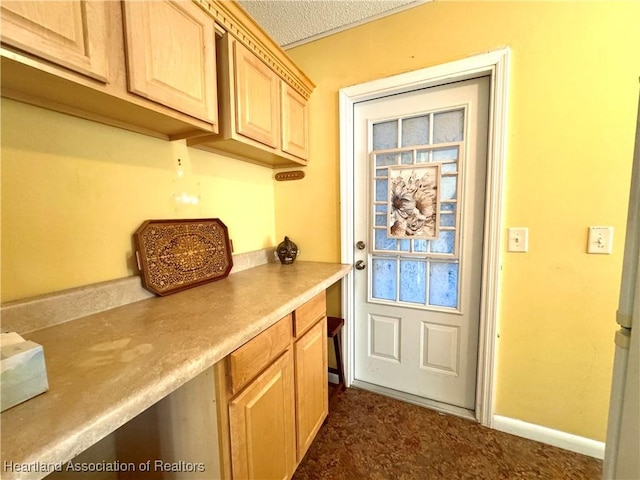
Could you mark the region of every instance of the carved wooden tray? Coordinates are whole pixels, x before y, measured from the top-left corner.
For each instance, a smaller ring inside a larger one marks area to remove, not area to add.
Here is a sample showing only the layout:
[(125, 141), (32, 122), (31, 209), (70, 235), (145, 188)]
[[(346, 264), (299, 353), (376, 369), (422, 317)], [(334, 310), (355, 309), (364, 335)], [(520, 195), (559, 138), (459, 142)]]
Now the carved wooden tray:
[(211, 219), (167, 220), (149, 220), (144, 222), (134, 234), (138, 267), (142, 274), (142, 282), (144, 287), (154, 293), (163, 296), (226, 277), (232, 268), (232, 250), (227, 228), (223, 222), (216, 218)]

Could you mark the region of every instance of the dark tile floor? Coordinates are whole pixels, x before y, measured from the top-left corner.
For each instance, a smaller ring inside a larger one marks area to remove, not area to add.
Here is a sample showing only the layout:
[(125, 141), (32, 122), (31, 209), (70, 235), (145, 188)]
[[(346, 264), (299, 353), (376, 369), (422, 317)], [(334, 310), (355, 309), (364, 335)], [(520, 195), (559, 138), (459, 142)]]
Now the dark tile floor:
[(373, 479), (377, 480), (416, 479), (423, 480), (488, 479), (542, 479), (546, 480), (583, 479), (600, 480), (602, 461), (483, 427), (471, 421), (437, 412), (359, 389), (350, 388), (338, 396), (331, 404), (329, 416), (296, 472), (294, 480), (318, 479), (347, 480)]

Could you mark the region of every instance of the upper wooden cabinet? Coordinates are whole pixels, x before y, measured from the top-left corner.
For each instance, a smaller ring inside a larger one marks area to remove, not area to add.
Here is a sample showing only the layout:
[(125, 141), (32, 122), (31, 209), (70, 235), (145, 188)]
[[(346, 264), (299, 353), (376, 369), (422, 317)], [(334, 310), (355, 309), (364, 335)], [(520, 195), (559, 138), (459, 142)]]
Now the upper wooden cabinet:
[(235, 106), (236, 132), (273, 148), (278, 148), (279, 144), (280, 122), (280, 106), (279, 97), (280, 81), (276, 74), (252, 53), (238, 42), (233, 42), (233, 48), (235, 72), (235, 88), (236, 102), (231, 108)]
[(308, 151), (309, 147), (308, 142), (309, 131), (308, 124), (308, 105), (306, 100), (297, 92), (292, 88), (283, 82), (281, 85), (281, 97), (282, 119), (281, 127), (282, 131), (282, 151), (303, 159), (308, 159)]
[(13, 1), (3, 1), (0, 5), (0, 11), (2, 16), (1, 27), (1, 40), (6, 44), (103, 82), (107, 82), (107, 70), (108, 64), (106, 51), (108, 34), (106, 5), (102, 2), (89, 2)]
[(9, 1), (0, 2), (1, 27), (0, 70), (3, 96), (80, 117), (166, 139), (188, 139), (188, 144), (272, 167), (306, 165), (308, 154), (308, 99), (315, 86), (236, 1), (218, 0), (74, 0), (65, 1), (33, 0)]
[(189, 0), (175, 1), (128, 1), (75, 0), (60, 2), (26, 0), (19, 2), (2, 2), (2, 96), (108, 124), (168, 139), (181, 138), (188, 132), (210, 133), (217, 131), (215, 52), (215, 21), (201, 6)]
[(308, 157), (308, 115), (307, 100), (254, 53), (229, 34), (224, 34), (217, 42), (217, 49), (219, 76), (220, 129), (218, 134), (214, 135), (195, 136), (186, 140), (188, 144), (202, 149), (233, 154), (241, 159), (272, 167), (280, 167), (306, 165)]
[(215, 24), (211, 17), (191, 1), (156, 1), (152, 2), (124, 1), (125, 35), (127, 57), (128, 85), (131, 92), (192, 115), (213, 124), (217, 123), (215, 44)]

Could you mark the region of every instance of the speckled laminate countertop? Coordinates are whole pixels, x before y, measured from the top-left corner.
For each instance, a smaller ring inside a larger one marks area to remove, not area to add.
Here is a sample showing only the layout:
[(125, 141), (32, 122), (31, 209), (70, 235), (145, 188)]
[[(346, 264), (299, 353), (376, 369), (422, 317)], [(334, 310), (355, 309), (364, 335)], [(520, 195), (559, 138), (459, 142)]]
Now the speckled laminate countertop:
[(1, 414), (1, 467), (3, 479), (19, 479), (43, 478), (47, 473), (39, 472), (19, 473), (6, 468), (6, 463), (40, 466), (66, 462), (202, 372), (283, 317), (346, 275), (351, 269), (350, 265), (307, 262), (297, 262), (291, 266), (271, 263), (237, 273), (225, 279), (161, 298), (151, 298), (30, 333), (24, 337), (44, 346), (50, 390)]

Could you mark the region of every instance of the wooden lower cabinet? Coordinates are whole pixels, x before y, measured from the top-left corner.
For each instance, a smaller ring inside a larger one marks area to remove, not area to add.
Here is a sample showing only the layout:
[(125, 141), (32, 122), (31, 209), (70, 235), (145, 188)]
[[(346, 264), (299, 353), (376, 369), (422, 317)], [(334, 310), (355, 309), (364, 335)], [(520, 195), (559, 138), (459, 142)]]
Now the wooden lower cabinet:
[(299, 339), (294, 345), (295, 361), (296, 424), (297, 428), (297, 460), (301, 461), (325, 419), (328, 413), (328, 386), (326, 316)]
[[(328, 371), (326, 341), (326, 295), (322, 292), (228, 356), (226, 360), (216, 365), (218, 386), (217, 390), (221, 453), (222, 479), (287, 479), (291, 477), (317, 434), (328, 413)], [(250, 370), (256, 371), (251, 379), (246, 379)], [(288, 344), (282, 343), (286, 335)], [(243, 385), (239, 391), (236, 385)]]
[(255, 380), (229, 403), (229, 416), (231, 447), (231, 457), (233, 478), (244, 479), (288, 479), (296, 466), (294, 402), (294, 382), (291, 350), (288, 350)]

